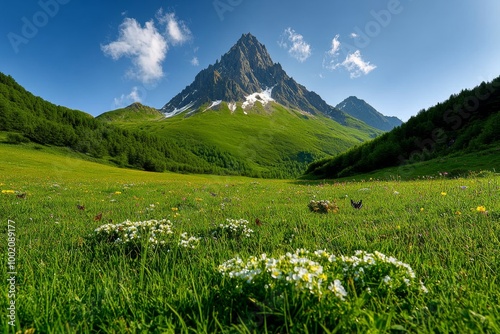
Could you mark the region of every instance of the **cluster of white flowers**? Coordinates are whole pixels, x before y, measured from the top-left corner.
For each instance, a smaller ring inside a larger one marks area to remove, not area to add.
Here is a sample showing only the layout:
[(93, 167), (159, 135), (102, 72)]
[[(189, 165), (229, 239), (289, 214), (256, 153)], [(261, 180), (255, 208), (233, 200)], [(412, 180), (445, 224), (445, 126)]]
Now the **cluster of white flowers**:
[(128, 220), (122, 223), (116, 224), (105, 224), (95, 229), (95, 233), (99, 236), (105, 236), (107, 239), (116, 243), (122, 243), (137, 242), (141, 240), (146, 240), (154, 245), (165, 244), (165, 240), (161, 239), (167, 236), (173, 234), (172, 227), (172, 223), (168, 220), (165, 219), (161, 220), (153, 220), (134, 222)]
[[(318, 297), (330, 294), (343, 301), (348, 293), (344, 286), (348, 282), (352, 282), (356, 290), (365, 291), (369, 293), (383, 284), (389, 289), (393, 290), (410, 287), (415, 282), (415, 274), (409, 265), (379, 252), (369, 253), (362, 251), (357, 251), (354, 256), (336, 256), (323, 250), (318, 250), (312, 253), (304, 249), (299, 249), (292, 253), (287, 253), (277, 258), (268, 258), (265, 253), (259, 257), (251, 256), (246, 262), (238, 257), (229, 260), (219, 266), (219, 272), (231, 278), (242, 280), (249, 284), (262, 285), (266, 289), (285, 286), (292, 286), (298, 291), (307, 291)], [(420, 282), (420, 291), (427, 292), (425, 286)]]
[(181, 246), (185, 248), (189, 248), (194, 249), (199, 245), (201, 238), (195, 237), (194, 236), (188, 237), (187, 232), (185, 232), (181, 234), (181, 238), (179, 242), (179, 246)]
[(244, 237), (249, 238), (255, 232), (250, 228), (248, 227), (249, 221), (242, 219), (237, 220), (233, 219), (226, 219), (226, 224), (219, 224), (215, 231), (212, 232), (213, 236), (218, 236), (221, 234), (226, 234), (232, 237)]
[[(232, 278), (236, 278), (250, 283), (254, 283), (256, 277), (262, 277), (258, 284), (264, 282), (266, 288), (273, 288), (282, 285), (282, 284), (292, 286), (298, 291), (309, 291), (312, 295), (320, 296), (326, 292), (330, 292), (337, 297), (342, 300), (347, 294), (340, 280), (336, 279), (335, 275), (324, 271), (325, 266), (319, 263), (320, 258), (312, 259), (309, 252), (304, 249), (299, 249), (294, 253), (287, 253), (277, 258), (268, 258), (266, 254), (263, 254), (259, 257), (252, 256), (245, 262), (239, 257), (230, 260), (219, 266), (219, 272)], [(327, 290), (322, 289), (326, 284)]]
[[(358, 286), (369, 290), (373, 283), (382, 282), (390, 289), (398, 289), (410, 287), (415, 281), (416, 276), (411, 266), (391, 256), (387, 256), (377, 251), (370, 253), (364, 251), (358, 250), (354, 256), (340, 256), (341, 263), (343, 267), (344, 274), (352, 277)], [(425, 293), (429, 292), (422, 282), (419, 282), (420, 290)]]

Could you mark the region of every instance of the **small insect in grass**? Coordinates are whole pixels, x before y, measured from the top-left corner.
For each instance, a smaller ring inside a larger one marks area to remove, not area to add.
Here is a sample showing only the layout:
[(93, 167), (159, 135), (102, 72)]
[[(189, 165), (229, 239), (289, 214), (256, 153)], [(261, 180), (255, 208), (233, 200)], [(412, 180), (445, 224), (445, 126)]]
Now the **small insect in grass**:
[(102, 217), (102, 212), (100, 213), (94, 217), (94, 221), (101, 221)]
[(361, 209), (362, 207), (362, 200), (358, 201), (360, 202), (354, 202), (351, 198), (351, 206), (356, 209)]
[(83, 205), (81, 205), (77, 204), (78, 211), (79, 210), (85, 210), (85, 206)]
[(16, 195), (16, 197), (21, 199), (25, 199), (27, 194), (25, 193), (20, 193)]
[(255, 222), (258, 226), (262, 226), (262, 223), (259, 218), (256, 218)]

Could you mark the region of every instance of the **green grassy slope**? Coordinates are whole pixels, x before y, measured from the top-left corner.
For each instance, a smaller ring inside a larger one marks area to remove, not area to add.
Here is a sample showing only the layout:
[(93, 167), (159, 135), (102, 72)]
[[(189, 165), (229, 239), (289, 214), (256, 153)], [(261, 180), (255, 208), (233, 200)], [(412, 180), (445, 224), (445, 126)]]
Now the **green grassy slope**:
[[(207, 155), (198, 155), (193, 153), (190, 147), (182, 147), (166, 140), (142, 131), (127, 131), (115, 126), (97, 119), (86, 113), (56, 105), (35, 96), (16, 83), (13, 78), (0, 73), (0, 131), (10, 132), (8, 141), (21, 143), (29, 141), (45, 146), (65, 147), (103, 162), (110, 162), (123, 167), (129, 167), (160, 172), (165, 170), (198, 173), (231, 174), (249, 174), (253, 172), (244, 166), (225, 166), (218, 161), (207, 161), (214, 155), (220, 155), (226, 158), (223, 153), (212, 147), (205, 147)], [(158, 113), (155, 109), (138, 106), (138, 108), (130, 108), (125, 112), (132, 112), (135, 117), (150, 117), (152, 113)]]
[[(245, 112), (239, 106), (234, 113), (229, 110), (226, 103), (222, 103), (217, 109), (204, 111), (203, 107), (197, 112), (187, 117), (183, 114), (167, 119), (144, 117), (134, 117), (138, 114), (131, 111), (124, 115), (123, 110), (106, 113), (98, 117), (126, 129), (146, 131), (187, 147), (201, 143), (215, 147), (248, 165), (251, 169), (264, 173), (272, 172), (274, 177), (283, 177), (296, 175), (310, 162), (321, 157), (334, 155), (364, 141), (371, 139), (382, 132), (354, 119), (347, 119), (347, 126), (343, 126), (326, 117), (310, 115), (291, 110), (275, 103), (265, 108), (258, 104)], [(287, 171), (293, 171), (292, 175)]]
[(126, 122), (142, 120), (156, 120), (162, 118), (162, 113), (154, 108), (143, 105), (140, 103), (136, 102), (127, 107), (111, 111), (105, 114), (101, 115), (100, 119), (106, 121), (110, 121), (114, 120), (120, 122)]
[[(327, 159), (315, 162), (308, 167), (307, 173), (310, 177), (323, 178), (334, 178), (350, 176), (388, 167), (404, 166), (423, 161), (444, 157), (453, 154), (472, 153), (486, 149), (498, 147), (500, 143), (500, 133), (497, 128), (500, 123), (500, 77), (489, 83), (484, 83), (470, 90), (464, 90), (458, 94), (452, 96), (447, 100), (419, 113), (400, 126), (384, 134), (372, 141), (343, 153), (331, 159)], [(499, 168), (492, 164), (489, 168)]]
[[(429, 177), (448, 178), (466, 177), (472, 175), (491, 172), (498, 175), (500, 171), (500, 148), (498, 145), (468, 153), (458, 152), (429, 160), (393, 167), (376, 170), (374, 171), (334, 179), (338, 181), (367, 180), (372, 179), (389, 180), (395, 179), (402, 180), (410, 180)], [(311, 179), (307, 175), (301, 179)]]

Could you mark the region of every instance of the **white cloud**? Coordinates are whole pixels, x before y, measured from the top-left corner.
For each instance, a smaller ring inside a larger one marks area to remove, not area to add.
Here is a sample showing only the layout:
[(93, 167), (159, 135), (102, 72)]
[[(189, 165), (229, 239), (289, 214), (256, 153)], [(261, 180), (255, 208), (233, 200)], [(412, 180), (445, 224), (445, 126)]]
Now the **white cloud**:
[[(181, 45), (192, 38), (192, 34), (186, 25), (182, 20), (177, 19), (174, 13), (164, 13), (161, 7), (156, 14), (156, 19), (159, 26), (165, 28), (158, 30), (153, 19), (145, 23), (144, 27), (133, 18), (125, 18), (119, 28), (119, 36), (117, 40), (105, 45), (100, 46), (105, 55), (109, 56), (115, 60), (125, 57), (131, 59), (133, 65), (128, 71), (128, 76), (139, 79), (144, 84), (153, 84), (164, 76), (162, 64), (166, 57), (170, 45)], [(122, 15), (126, 15), (125, 11)]]
[(356, 78), (362, 75), (366, 75), (372, 71), (376, 68), (376, 66), (364, 61), (359, 50), (358, 50), (353, 53), (347, 55), (346, 59), (341, 63), (350, 73), (350, 78)]
[(337, 60), (340, 52), (341, 44), (339, 40), (340, 36), (340, 35), (337, 34), (332, 40), (331, 44), (331, 48), (325, 53), (325, 56), (323, 60), (323, 67), (330, 70), (334, 70), (339, 66), (341, 65)]
[(332, 39), (331, 48), (328, 52), (329, 54), (333, 56), (338, 55), (340, 48), (341, 44), (339, 40), (339, 36), (340, 37), (338, 34)]
[(114, 98), (114, 103), (115, 107), (120, 108), (127, 106), (135, 102), (142, 102), (142, 99), (140, 95), (139, 88), (135, 86), (131, 89), (133, 90), (128, 94), (127, 95), (123, 94), (118, 98)]
[(116, 60), (122, 57), (127, 57), (132, 60), (133, 66), (129, 71), (130, 76), (137, 78), (144, 83), (151, 83), (163, 77), (162, 63), (166, 56), (168, 48), (166, 40), (157, 30), (153, 21), (148, 21), (143, 28), (135, 19), (125, 18), (123, 22), (120, 26), (120, 32), (117, 40), (106, 45), (102, 45), (101, 48), (105, 54)]
[(300, 62), (304, 62), (308, 58), (310, 57), (312, 52), (311, 50), (311, 46), (304, 40), (303, 36), (297, 33), (289, 27), (284, 32), (284, 37), (291, 43), (290, 47), (287, 42), (283, 41), (283, 40), (277, 43), (283, 48), (288, 49), (288, 53), (295, 58)]
[(191, 65), (195, 66), (199, 66), (199, 61), (197, 57), (196, 56), (192, 58), (190, 62), (191, 64)]
[(166, 24), (166, 36), (168, 36), (169, 40), (173, 45), (182, 44), (186, 42), (192, 38), (192, 33), (183, 21), (177, 19), (174, 13), (169, 13), (163, 14), (163, 10), (159, 9), (156, 16), (160, 24)]
[(359, 36), (359, 35), (353, 32), (354, 33), (352, 33), (348, 36), (352, 38), (355, 39), (353, 38), (358, 38)]
[[(368, 74), (376, 68), (376, 66), (363, 60), (360, 49), (352, 52), (352, 48), (347, 47), (343, 47), (340, 41), (340, 36), (337, 34), (332, 40), (331, 47), (325, 54), (323, 61), (323, 67), (329, 70), (335, 70), (341, 66), (343, 66), (350, 74), (350, 78), (356, 78)], [(346, 55), (347, 53), (345, 60), (341, 62), (337, 60), (342, 49)], [(353, 33), (349, 36), (354, 38), (358, 36)]]

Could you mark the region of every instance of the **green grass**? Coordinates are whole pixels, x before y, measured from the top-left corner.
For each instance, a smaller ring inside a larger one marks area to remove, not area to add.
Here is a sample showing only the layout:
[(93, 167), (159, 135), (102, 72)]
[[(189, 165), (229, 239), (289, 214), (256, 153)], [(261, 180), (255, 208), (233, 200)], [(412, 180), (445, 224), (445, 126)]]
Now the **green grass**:
[(372, 139), (383, 132), (350, 120), (351, 124), (344, 126), (324, 116), (304, 115), (275, 103), (265, 108), (258, 104), (246, 113), (239, 106), (234, 113), (230, 111), (226, 103), (222, 103), (217, 109), (198, 112), (188, 117), (183, 114), (167, 119), (160, 119), (156, 116), (149, 114), (141, 118), (139, 113), (124, 109), (103, 114), (99, 118), (128, 129), (138, 129), (152, 133), (176, 142), (185, 147), (203, 144), (216, 147), (234, 157), (254, 170), (263, 172), (288, 168), (291, 161), (298, 163), (294, 175), (298, 176), (304, 170), (308, 163), (316, 159), (334, 155), (364, 141)]
[[(500, 292), (498, 279), (500, 259), (500, 177), (491, 173), (456, 179), (444, 177), (413, 181), (315, 182), (151, 173), (115, 168), (23, 146), (0, 145), (0, 190), (14, 190), (14, 194), (0, 192), (0, 218), (2, 225), (2, 254), (7, 254), (7, 220), (15, 221), (16, 263), (16, 322), (14, 327), (8, 326), (8, 318), (2, 313), (0, 329), (7, 334), (35, 328), (37, 333), (79, 333), (99, 331), (105, 333), (152, 333), (343, 332), (418, 332), (500, 333)], [(429, 290), (428, 294), (406, 296), (399, 301), (391, 296), (367, 299), (365, 295), (352, 296), (342, 307), (322, 302), (314, 307), (306, 295), (285, 295), (279, 305), (269, 304), (259, 291), (236, 288), (233, 281), (220, 275), (217, 269), (220, 264), (238, 255), (244, 258), (265, 253), (272, 258), (299, 248), (324, 249), (333, 254), (352, 255), (358, 249), (390, 255), (410, 265)], [(139, 221), (164, 218), (172, 220), (176, 234), (184, 231), (202, 238), (197, 249), (185, 249), (172, 244), (170, 251), (158, 249), (131, 253), (128, 248), (97, 242), (91, 236), (95, 228), (107, 222)], [(249, 239), (211, 238), (211, 231), (228, 218), (248, 220), (255, 232)], [(318, 214), (308, 211), (308, 205), (311, 199), (336, 201), (338, 213)], [(5, 311), (8, 305), (7, 258), (2, 256), (0, 308)], [(349, 199), (363, 200), (363, 208), (357, 211), (350, 206)], [(479, 206), (485, 206), (487, 213), (477, 212)], [(95, 221), (94, 217), (100, 212), (103, 220)], [(85, 205), (85, 210), (78, 210), (77, 205)], [(25, 198), (17, 198), (16, 194), (26, 194)], [(253, 223), (257, 217), (263, 226)]]
[(372, 179), (379, 179), (386, 180), (390, 179), (411, 180), (432, 176), (436, 177), (445, 174), (449, 177), (466, 177), (472, 174), (477, 174), (483, 171), (487, 171), (497, 173), (500, 171), (500, 148), (496, 144), (489, 147), (472, 153), (466, 153), (460, 152), (422, 162), (402, 165), (395, 167), (390, 167), (364, 174), (359, 174), (353, 177), (348, 177), (338, 178), (337, 181), (360, 181)]
[(101, 119), (108, 121), (126, 122), (143, 121), (147, 120), (151, 121), (160, 120), (164, 115), (156, 109), (148, 107), (136, 102), (129, 106), (128, 107), (110, 111), (100, 116)]

